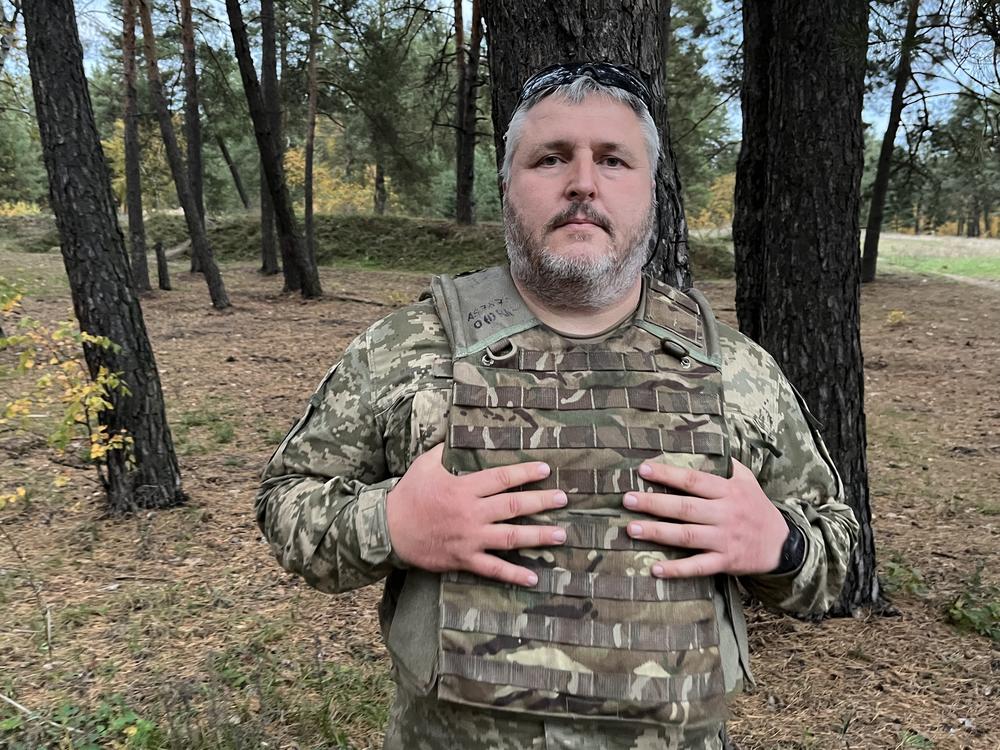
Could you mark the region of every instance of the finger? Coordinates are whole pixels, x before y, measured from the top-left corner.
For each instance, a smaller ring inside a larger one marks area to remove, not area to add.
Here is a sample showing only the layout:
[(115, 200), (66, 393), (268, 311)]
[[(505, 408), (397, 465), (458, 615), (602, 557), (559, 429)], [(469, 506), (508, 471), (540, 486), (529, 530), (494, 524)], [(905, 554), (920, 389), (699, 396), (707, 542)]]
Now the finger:
[(506, 490), (543, 479), (549, 475), (550, 470), (547, 464), (540, 462), (528, 462), (487, 469), (465, 475), (461, 478), (464, 483), (468, 485), (472, 494), (479, 497), (487, 497), (498, 494)]
[(639, 466), (639, 473), (644, 479), (677, 489), (689, 495), (698, 497), (715, 499), (725, 496), (728, 492), (727, 480), (722, 477), (688, 468), (672, 466), (656, 462), (645, 462)]
[(725, 572), (725, 557), (722, 553), (714, 552), (707, 552), (676, 560), (659, 561), (651, 567), (651, 573), (654, 577), (667, 578), (697, 578), (706, 577)]
[(490, 523), (543, 512), (565, 506), (567, 502), (567, 495), (560, 490), (546, 490), (544, 491), (525, 491), (499, 494), (486, 499), (483, 504), (485, 511), (485, 518)]
[(683, 495), (674, 495), (659, 493), (648, 493), (630, 492), (623, 497), (623, 505), (628, 509), (663, 518), (668, 518), (691, 523), (716, 525), (722, 520), (721, 511), (717, 503), (705, 498)]
[(664, 546), (681, 547), (687, 549), (710, 550), (716, 550), (719, 534), (717, 527), (699, 524), (681, 523), (670, 523), (654, 521), (648, 522), (630, 522), (627, 527), (627, 532), (631, 538), (653, 541)]
[(478, 553), (470, 560), (467, 570), (479, 576), (515, 585), (526, 586), (533, 586), (537, 584), (538, 578), (536, 574), (528, 569), (508, 562), (496, 556), (485, 553)]
[(508, 524), (491, 524), (486, 530), (482, 545), (485, 549), (502, 550), (509, 550), (557, 545), (562, 544), (566, 541), (566, 531), (558, 526), (547, 526)]

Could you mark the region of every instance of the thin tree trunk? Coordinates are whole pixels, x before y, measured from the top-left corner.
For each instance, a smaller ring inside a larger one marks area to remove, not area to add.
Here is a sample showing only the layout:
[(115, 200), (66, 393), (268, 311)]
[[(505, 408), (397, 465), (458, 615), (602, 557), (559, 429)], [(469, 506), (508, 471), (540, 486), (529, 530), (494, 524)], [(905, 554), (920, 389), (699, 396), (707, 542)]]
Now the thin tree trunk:
[[(260, 87), (265, 111), (280, 155), (281, 150), (279, 88), (277, 77), (277, 67), (274, 6), (274, 0), (262, 0), (260, 17), (261, 27), (261, 68)], [(284, 292), (297, 291), (302, 289), (295, 263), (289, 263), (287, 258), (283, 257), (283, 265), (279, 267), (277, 256), (278, 251), (274, 223), (274, 207), (262, 160), (260, 164), (261, 250), (262, 261), (261, 274), (272, 275), (282, 270), (284, 275)]]
[(239, 0), (225, 0), (237, 58), (259, 149), (266, 179), (274, 206), (279, 238), (283, 252), (298, 269), (302, 280), (302, 295), (308, 299), (322, 295), (318, 271), (314, 263), (309, 263), (303, 249), (288, 190), (279, 149), (272, 124), (267, 116), (251, 55)]
[(992, 226), (991, 206), (988, 200), (984, 200), (982, 211), (984, 231), (984, 235), (988, 237), (994, 237)]
[(956, 236), (960, 237), (964, 234), (965, 221), (964, 216), (960, 215), (959, 216), (956, 223), (957, 225), (956, 232)]
[(374, 184), (374, 203), (373, 207), (376, 215), (385, 215), (387, 206), (387, 194), (385, 186), (385, 180), (383, 162), (382, 157), (378, 156), (376, 158)]
[(315, 244), (313, 192), (315, 131), (316, 127), (318, 87), (317, 74), (318, 70), (316, 57), (318, 53), (319, 0), (311, 0), (311, 12), (309, 36), (308, 91), (308, 108), (305, 153), (304, 202), (305, 244), (307, 256), (310, 262), (315, 264), (316, 254)]
[(136, 290), (141, 293), (151, 291), (148, 266), (142, 202), (139, 127), (139, 117), (136, 86), (136, 69), (135, 0), (124, 0), (123, 41), (124, 82), (125, 90), (124, 125), (124, 144), (127, 212), (128, 216), (132, 274)]
[(475, 161), (477, 96), (482, 28), (480, 0), (473, 0), (472, 7), (471, 28), (467, 47), (465, 42), (462, 0), (454, 0), (456, 57), (458, 72), (456, 125), (456, 220), (458, 224), (470, 225), (475, 223)]
[(221, 153), (230, 171), (234, 184), (245, 210), (249, 210), (251, 205), (239, 172), (238, 166), (233, 160), (223, 138), (220, 134), (216, 133), (215, 139)]
[(563, 60), (612, 60), (629, 64), (637, 70), (652, 91), (654, 105), (653, 118), (659, 128), (663, 155), (656, 173), (656, 189), (658, 218), (654, 251), (647, 270), (677, 287), (685, 288), (690, 285), (688, 234), (675, 158), (671, 147), (667, 107), (664, 95), (664, 67), (669, 37), (670, 2), (663, 0), (638, 0), (628, 3), (592, 0), (585, 5), (567, 0), (539, 3), (522, 0), (481, 0), (486, 27), (488, 60), (492, 92), (494, 135), (498, 167), (502, 165), (504, 150), (503, 138), (522, 84), (528, 76), (547, 65)]
[(864, 83), (868, 4), (864, 0), (744, 0), (743, 141), (738, 163), (734, 232), (737, 278), (737, 309), (741, 330), (769, 350), (824, 427), (822, 434), (843, 480), (846, 496), (862, 527), (859, 549), (850, 566), (844, 592), (833, 611), (847, 615), (860, 607), (884, 605), (876, 572), (867, 472), (862, 357), (860, 341), (859, 214), (863, 145), (861, 113)]
[[(182, 48), (182, 63), (185, 94), (185, 117), (184, 121), (186, 142), (187, 172), (193, 198), (203, 226), (205, 225), (205, 213), (203, 192), (202, 139), (200, 119), (197, 70), (191, 0), (180, 0), (180, 25)], [(202, 272), (197, 254), (191, 253), (191, 272)]]
[(968, 220), (966, 226), (966, 232), (968, 238), (980, 237), (979, 216), (979, 211), (978, 200), (972, 199)]
[(911, 72), (911, 61), (916, 38), (919, 0), (908, 0), (908, 11), (906, 27), (899, 51), (899, 61), (896, 71), (887, 126), (883, 137), (873, 185), (865, 236), (860, 280), (864, 283), (873, 281), (876, 275), (878, 248), (891, 172), (891, 164), (895, 140), (904, 104), (904, 96)]
[(109, 506), (113, 512), (125, 512), (137, 508), (160, 508), (180, 504), (185, 498), (166, 416), (161, 384), (132, 279), (83, 68), (83, 57), (72, 0), (51, 0), (47, 2), (27, 2), (23, 5), (28, 54), (39, 132), (49, 183), (50, 203), (56, 218), (76, 316), (82, 331), (110, 338), (118, 347), (108, 350), (84, 344), (84, 355), (92, 378), (103, 368), (120, 375), (130, 392), (109, 394), (112, 408), (97, 415), (108, 435), (126, 434), (132, 441), (130, 449), (108, 451), (106, 479)]
[(162, 241), (157, 241), (154, 245), (154, 249), (157, 265), (158, 286), (160, 290), (168, 291), (172, 289), (171, 285), (167, 260)]
[(154, 35), (151, 18), (150, 0), (138, 0), (144, 40), (144, 47), (151, 100), (158, 120), (179, 202), (184, 214), (193, 252), (199, 256), (201, 265), (210, 293), (213, 306), (219, 309), (226, 309), (230, 304), (219, 269), (214, 259), (201, 217), (194, 200), (181, 152), (177, 142), (158, 70)]

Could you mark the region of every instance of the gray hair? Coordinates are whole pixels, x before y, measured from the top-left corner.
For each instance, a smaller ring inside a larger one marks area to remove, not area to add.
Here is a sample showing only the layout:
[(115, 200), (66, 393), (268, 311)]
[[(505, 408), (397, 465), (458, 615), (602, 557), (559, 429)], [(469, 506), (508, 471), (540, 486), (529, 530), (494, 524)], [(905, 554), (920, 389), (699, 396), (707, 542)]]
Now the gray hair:
[(660, 136), (652, 117), (642, 100), (625, 90), (615, 87), (602, 85), (588, 76), (581, 76), (570, 83), (548, 89), (543, 89), (521, 102), (511, 117), (505, 136), (505, 152), (500, 174), (502, 185), (506, 188), (509, 183), (513, 157), (522, 135), (523, 127), (528, 111), (545, 97), (557, 97), (571, 104), (579, 104), (590, 95), (598, 95), (624, 104), (633, 110), (639, 119), (645, 141), (654, 182), (656, 170), (661, 153)]

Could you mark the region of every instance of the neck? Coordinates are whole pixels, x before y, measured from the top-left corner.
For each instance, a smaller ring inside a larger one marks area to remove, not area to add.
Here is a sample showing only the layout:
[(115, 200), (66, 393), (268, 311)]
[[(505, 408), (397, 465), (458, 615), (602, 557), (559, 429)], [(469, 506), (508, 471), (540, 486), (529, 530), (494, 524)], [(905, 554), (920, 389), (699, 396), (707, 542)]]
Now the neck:
[(514, 282), (526, 305), (539, 321), (558, 332), (571, 336), (580, 337), (594, 336), (607, 330), (627, 317), (635, 310), (639, 303), (642, 287), (641, 276), (636, 278), (635, 283), (616, 301), (598, 311), (575, 309), (553, 309), (544, 305), (515, 278)]

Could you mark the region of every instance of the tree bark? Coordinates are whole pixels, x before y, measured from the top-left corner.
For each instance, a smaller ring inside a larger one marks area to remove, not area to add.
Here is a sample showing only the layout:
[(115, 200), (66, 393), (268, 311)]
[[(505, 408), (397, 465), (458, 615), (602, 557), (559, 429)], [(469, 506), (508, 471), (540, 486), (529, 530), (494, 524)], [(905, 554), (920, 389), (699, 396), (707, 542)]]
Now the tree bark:
[(311, 0), (310, 11), (308, 82), (308, 107), (305, 152), (304, 200), (305, 248), (309, 262), (315, 264), (316, 253), (315, 244), (313, 192), (315, 136), (317, 114), (318, 76), (317, 58), (319, 42), (319, 0)]
[(482, 19), (479, 0), (473, 0), (472, 5), (471, 27), (467, 47), (465, 42), (462, 0), (454, 0), (456, 61), (458, 72), (456, 128), (456, 222), (468, 226), (475, 223), (475, 201), (474, 197), (477, 99), (480, 53), (482, 36)]
[[(203, 226), (205, 225), (205, 214), (203, 189), (202, 140), (199, 105), (197, 70), (191, 0), (180, 0), (180, 25), (182, 48), (182, 63), (185, 94), (185, 131), (188, 180), (191, 187), (192, 196)], [(191, 272), (201, 272), (198, 254), (191, 253)]]
[(124, 17), (123, 24), (123, 57), (125, 96), (124, 119), (124, 146), (126, 189), (126, 203), (128, 218), (132, 275), (136, 291), (140, 293), (151, 291), (149, 274), (142, 202), (139, 127), (139, 116), (136, 85), (136, 69), (135, 0), (123, 0)]
[(483, 0), (483, 14), (486, 24), (487, 52), (492, 94), (494, 134), (498, 167), (502, 164), (504, 152), (503, 138), (522, 84), (532, 73), (554, 62), (577, 60), (606, 60), (628, 64), (637, 70), (652, 91), (654, 106), (653, 118), (659, 128), (663, 155), (656, 173), (656, 189), (658, 217), (654, 250), (648, 268), (655, 275), (680, 288), (690, 286), (688, 234), (675, 158), (671, 147), (667, 107), (664, 91), (665, 72), (663, 67), (669, 38), (670, 3), (663, 0), (639, 0), (629, 3), (595, 0), (586, 4), (561, 0), (548, 3), (536, 3), (525, 0)]
[(192, 253), (198, 255), (209, 290), (213, 306), (219, 309), (229, 308), (230, 304), (219, 269), (214, 259), (209, 241), (188, 180), (188, 176), (174, 130), (158, 69), (154, 35), (151, 18), (150, 0), (137, 0), (143, 29), (144, 48), (151, 99), (158, 121), (179, 202), (183, 211), (187, 228), (191, 239)]
[(891, 172), (891, 164), (895, 140), (904, 104), (904, 96), (911, 72), (911, 61), (916, 39), (919, 0), (908, 0), (907, 22), (899, 51), (899, 61), (895, 76), (888, 121), (882, 142), (873, 185), (865, 236), (860, 280), (864, 283), (873, 281), (876, 275), (878, 248)]
[(110, 394), (113, 407), (98, 416), (110, 436), (124, 432), (133, 439), (131, 451), (112, 450), (107, 453), (107, 497), (112, 512), (123, 512), (137, 508), (160, 508), (180, 504), (185, 498), (166, 416), (159, 376), (130, 273), (123, 236), (118, 226), (116, 209), (87, 86), (72, 0), (53, 0), (44, 3), (33, 0), (23, 4), (28, 54), (38, 126), (49, 183), (50, 202), (56, 218), (76, 316), (82, 331), (108, 337), (120, 347), (116, 350), (84, 345), (84, 355), (92, 378), (103, 368), (120, 373), (130, 392)]
[(313, 298), (322, 295), (318, 271), (314, 262), (310, 264), (303, 248), (286, 183), (280, 152), (272, 122), (267, 116), (251, 55), (239, 0), (225, 0), (237, 58), (259, 149), (266, 180), (274, 206), (279, 238), (283, 253), (297, 268), (301, 276), (301, 290), (303, 297)]
[[(274, 6), (274, 0), (261, 0), (261, 74), (260, 85), (264, 108), (280, 153), (281, 149), (279, 88), (277, 74), (276, 40)], [(272, 275), (282, 269), (284, 276), (284, 292), (300, 291), (301, 284), (295, 264), (283, 257), (284, 265), (279, 267), (277, 256), (277, 244), (275, 235), (273, 202), (264, 169), (263, 160), (260, 165), (261, 249), (262, 261), (261, 274)]]
[(245, 210), (250, 210), (251, 204), (246, 191), (237, 165), (233, 160), (221, 134), (215, 133), (215, 139), (221, 153), (230, 171), (237, 192)]
[(737, 310), (741, 330), (768, 349), (825, 427), (821, 432), (844, 481), (846, 498), (862, 525), (860, 544), (835, 614), (848, 614), (863, 606), (883, 606), (876, 570), (867, 474), (862, 355), (860, 342), (859, 211), (863, 148), (861, 111), (864, 82), (868, 8), (865, 0), (745, 0), (744, 5), (743, 141), (738, 162), (734, 224), (737, 279)]
[(388, 197), (385, 185), (385, 179), (383, 161), (382, 156), (376, 156), (374, 184), (374, 202), (373, 207), (376, 215), (383, 215), (386, 213)]
[(169, 270), (167, 260), (162, 241), (157, 241), (154, 245), (154, 249), (157, 265), (158, 286), (160, 290), (168, 291), (172, 289), (169, 274)]

